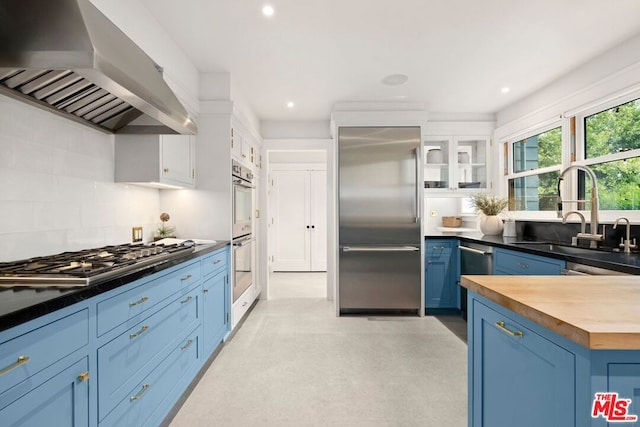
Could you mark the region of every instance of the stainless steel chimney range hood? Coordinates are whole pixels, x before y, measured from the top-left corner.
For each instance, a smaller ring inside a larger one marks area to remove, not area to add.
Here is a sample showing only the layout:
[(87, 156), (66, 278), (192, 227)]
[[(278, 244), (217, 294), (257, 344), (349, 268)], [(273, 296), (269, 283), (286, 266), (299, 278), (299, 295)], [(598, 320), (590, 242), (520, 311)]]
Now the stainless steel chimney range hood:
[[(160, 68), (133, 42), (88, 0), (3, 0), (0, 4), (0, 92), (110, 133), (169, 133), (196, 134), (196, 124), (164, 80)], [(128, 124), (144, 114), (158, 122), (158, 126), (132, 126)]]

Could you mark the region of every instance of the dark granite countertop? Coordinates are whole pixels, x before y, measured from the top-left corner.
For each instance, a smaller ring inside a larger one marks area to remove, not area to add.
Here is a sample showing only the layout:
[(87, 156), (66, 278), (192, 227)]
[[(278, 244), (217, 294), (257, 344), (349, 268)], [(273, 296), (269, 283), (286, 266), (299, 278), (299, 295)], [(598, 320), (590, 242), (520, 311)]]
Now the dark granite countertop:
[(161, 263), (126, 272), (122, 276), (110, 278), (103, 282), (79, 288), (56, 289), (52, 288), (14, 288), (0, 289), (0, 331), (4, 330), (103, 293), (163, 270), (196, 258), (229, 245), (229, 241), (218, 241), (214, 244), (196, 245), (193, 252), (175, 259), (170, 259)]
[(578, 255), (557, 252), (542, 245), (523, 245), (523, 240), (516, 237), (485, 236), (480, 233), (474, 233), (464, 234), (456, 235), (429, 235), (424, 237), (427, 239), (458, 239), (470, 242), (482, 243), (497, 247), (524, 252), (536, 255), (544, 256), (587, 265), (604, 268), (631, 274), (640, 275), (640, 254), (636, 253), (628, 254), (621, 252), (612, 252), (596, 250), (584, 250)]

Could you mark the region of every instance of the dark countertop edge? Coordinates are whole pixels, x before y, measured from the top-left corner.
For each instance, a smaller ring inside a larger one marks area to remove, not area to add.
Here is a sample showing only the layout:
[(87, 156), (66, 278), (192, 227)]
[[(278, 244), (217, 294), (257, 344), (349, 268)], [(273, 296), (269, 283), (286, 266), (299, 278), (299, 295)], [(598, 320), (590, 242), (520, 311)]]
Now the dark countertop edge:
[[(481, 235), (473, 236), (461, 234), (462, 235), (426, 235), (424, 239), (455, 239), (478, 243), (531, 254), (541, 256), (598, 267), (635, 275), (640, 275), (640, 257), (637, 261), (638, 265), (624, 264), (624, 258), (630, 256), (624, 253), (602, 252), (598, 252), (594, 250), (592, 258), (580, 257), (568, 254), (561, 254), (554, 252), (541, 249), (536, 249), (515, 244), (512, 242), (521, 241), (514, 237), (488, 236)], [(617, 257), (621, 259), (615, 261), (609, 260), (598, 259), (599, 256)], [(632, 256), (639, 257), (637, 254)]]
[(175, 259), (168, 260), (159, 264), (144, 267), (139, 270), (129, 272), (119, 277), (111, 278), (101, 283), (94, 284), (84, 287), (65, 290), (55, 290), (61, 294), (15, 311), (0, 314), (0, 332), (74, 304), (125, 285), (137, 280), (215, 251), (229, 245), (230, 241), (218, 241), (214, 244), (197, 245), (193, 252)]

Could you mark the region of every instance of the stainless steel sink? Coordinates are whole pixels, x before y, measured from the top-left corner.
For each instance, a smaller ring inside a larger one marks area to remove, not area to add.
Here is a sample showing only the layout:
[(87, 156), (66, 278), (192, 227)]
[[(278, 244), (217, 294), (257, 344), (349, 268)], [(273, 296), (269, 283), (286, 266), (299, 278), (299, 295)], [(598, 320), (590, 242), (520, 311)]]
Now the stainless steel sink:
[(515, 245), (522, 247), (538, 250), (570, 255), (587, 255), (597, 253), (611, 253), (613, 250), (587, 248), (583, 247), (564, 245), (551, 242), (542, 242), (524, 241), (522, 242), (514, 242)]

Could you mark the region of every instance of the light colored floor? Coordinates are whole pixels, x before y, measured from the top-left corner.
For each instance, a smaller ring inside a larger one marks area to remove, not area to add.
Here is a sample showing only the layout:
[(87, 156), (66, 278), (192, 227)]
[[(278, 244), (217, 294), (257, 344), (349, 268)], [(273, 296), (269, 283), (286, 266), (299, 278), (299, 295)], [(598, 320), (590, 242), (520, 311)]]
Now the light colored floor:
[[(462, 427), (467, 425), (467, 350), (465, 342), (453, 333), (445, 324), (459, 330), (464, 323), (458, 318), (450, 318), (444, 323), (433, 317), (417, 318), (396, 318), (336, 317), (332, 303), (324, 298), (323, 278), (288, 274), (272, 276), (272, 299), (259, 302), (234, 337), (226, 344), (172, 422), (172, 427), (222, 426), (226, 427), (243, 426), (381, 426)], [(317, 283), (302, 290), (294, 288), (289, 295), (286, 290), (293, 286), (306, 287), (308, 282)]]

